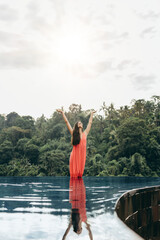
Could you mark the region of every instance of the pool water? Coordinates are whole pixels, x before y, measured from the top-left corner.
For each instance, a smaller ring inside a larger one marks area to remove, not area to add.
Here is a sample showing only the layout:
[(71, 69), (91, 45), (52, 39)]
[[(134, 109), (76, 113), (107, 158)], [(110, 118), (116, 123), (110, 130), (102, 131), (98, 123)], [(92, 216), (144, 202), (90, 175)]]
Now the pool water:
[(160, 178), (117, 177), (83, 177), (83, 179), (72, 180), (68, 177), (0, 177), (0, 239), (11, 240), (23, 240), (27, 239), (48, 240), (73, 240), (78, 239), (111, 240), (122, 239), (124, 240), (130, 238), (130, 240), (135, 239), (135, 237), (121, 221), (119, 220), (114, 212), (115, 205), (118, 198), (126, 191), (137, 188), (149, 186), (160, 185)]

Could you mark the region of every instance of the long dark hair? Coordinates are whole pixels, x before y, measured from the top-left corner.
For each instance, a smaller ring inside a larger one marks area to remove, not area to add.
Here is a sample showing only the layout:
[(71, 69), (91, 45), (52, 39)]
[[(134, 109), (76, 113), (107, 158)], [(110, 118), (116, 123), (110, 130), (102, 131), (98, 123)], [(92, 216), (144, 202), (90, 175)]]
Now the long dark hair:
[(77, 209), (72, 209), (71, 217), (72, 221), (73, 229), (75, 233), (76, 231), (76, 234), (79, 229), (79, 225), (80, 217), (79, 210)]
[(76, 122), (73, 129), (72, 143), (72, 145), (76, 145), (80, 143), (80, 136), (79, 131), (78, 122)]

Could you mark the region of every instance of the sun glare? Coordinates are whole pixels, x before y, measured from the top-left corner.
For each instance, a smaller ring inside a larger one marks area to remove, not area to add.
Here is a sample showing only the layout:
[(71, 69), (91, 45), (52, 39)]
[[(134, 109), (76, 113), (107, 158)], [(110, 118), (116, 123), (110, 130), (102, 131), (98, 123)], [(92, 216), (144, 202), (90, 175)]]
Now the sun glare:
[(57, 53), (59, 60), (63, 62), (63, 63), (70, 64), (80, 63), (84, 61), (86, 55), (87, 47), (86, 48), (86, 43), (80, 34), (66, 34), (59, 39), (57, 46)]

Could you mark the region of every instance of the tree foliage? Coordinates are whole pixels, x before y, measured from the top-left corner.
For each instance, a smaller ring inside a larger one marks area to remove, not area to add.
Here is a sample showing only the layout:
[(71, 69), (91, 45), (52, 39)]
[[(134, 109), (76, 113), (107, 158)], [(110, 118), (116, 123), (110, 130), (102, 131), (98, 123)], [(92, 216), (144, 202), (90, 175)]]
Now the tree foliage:
[[(160, 96), (153, 96), (150, 101), (142, 99), (136, 100), (132, 100), (131, 106), (122, 106), (117, 110), (112, 102), (108, 107), (104, 101), (101, 107), (101, 114), (96, 114), (94, 118), (91, 130), (87, 138), (87, 157), (84, 175), (99, 176), (160, 176)], [(20, 116), (17, 112), (12, 112), (5, 116), (0, 113), (0, 176), (62, 176), (69, 175), (69, 159), (72, 148), (70, 134), (61, 115), (55, 111), (49, 119), (43, 115), (35, 120), (30, 116)], [(82, 106), (77, 104), (73, 104), (69, 106), (69, 111), (65, 113), (72, 127), (76, 121), (81, 120), (85, 129), (88, 122), (90, 110), (82, 110)]]

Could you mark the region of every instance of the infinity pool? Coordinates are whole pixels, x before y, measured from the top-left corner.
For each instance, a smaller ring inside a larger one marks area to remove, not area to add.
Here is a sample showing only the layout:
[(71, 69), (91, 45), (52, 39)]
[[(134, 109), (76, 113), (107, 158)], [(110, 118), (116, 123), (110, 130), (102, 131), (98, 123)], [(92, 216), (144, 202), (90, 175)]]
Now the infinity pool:
[[(121, 240), (135, 239), (135, 237), (121, 221), (117, 217), (114, 213), (115, 204), (118, 198), (126, 191), (137, 188), (156, 185), (160, 185), (160, 178), (147, 178), (125, 177), (84, 177), (80, 180), (72, 180), (68, 177), (0, 177), (0, 239), (11, 240), (23, 240), (27, 239), (48, 240), (66, 240), (85, 239), (104, 240)], [(76, 229), (77, 233), (72, 231)]]

